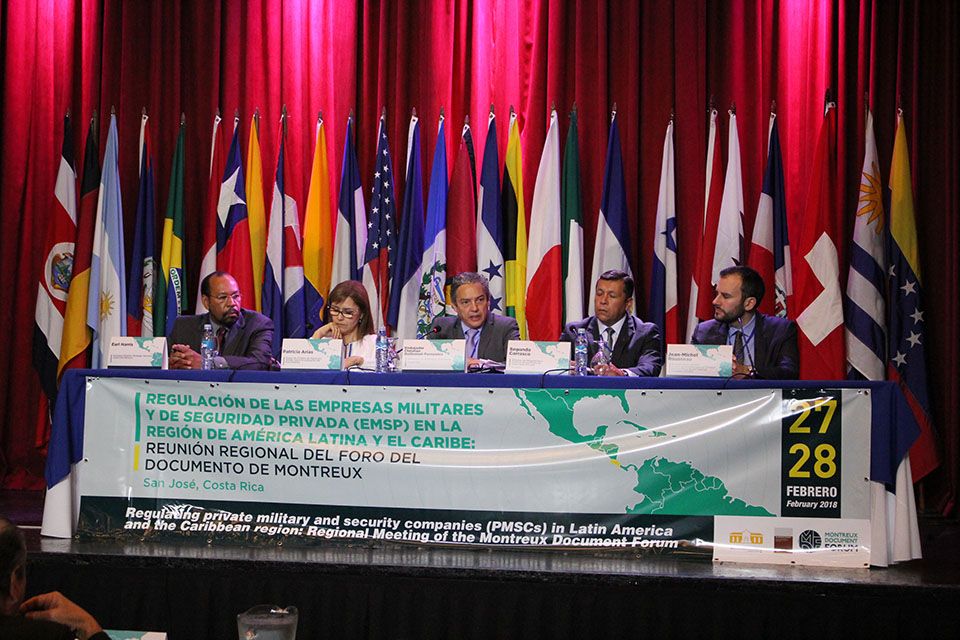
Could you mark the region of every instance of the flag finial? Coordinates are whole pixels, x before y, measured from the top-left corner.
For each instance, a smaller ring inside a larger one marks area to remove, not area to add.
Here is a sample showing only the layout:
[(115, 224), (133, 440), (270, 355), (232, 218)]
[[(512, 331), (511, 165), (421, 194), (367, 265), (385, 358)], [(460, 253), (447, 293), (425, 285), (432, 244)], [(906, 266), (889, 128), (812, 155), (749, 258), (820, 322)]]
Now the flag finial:
[(466, 114), (464, 120), (464, 126), (469, 128), (470, 118), (469, 114)]
[(236, 108), (234, 117), (237, 122), (239, 121), (240, 117), (240, 113), (239, 108)]
[(729, 113), (731, 115), (736, 115), (736, 106), (735, 101), (732, 101), (730, 106)]
[(490, 107), (490, 115), (495, 115), (494, 105), (495, 104), (491, 102)]
[(571, 115), (573, 116), (577, 115), (578, 110), (577, 105), (578, 104), (574, 101), (572, 105), (571, 111)]
[(348, 120), (353, 120), (354, 118), (354, 110), (355, 109), (351, 108), (348, 115)]
[(669, 122), (672, 124), (675, 118), (675, 106), (672, 106), (670, 111)]
[(218, 106), (217, 108), (215, 117), (218, 119), (222, 119), (222, 115), (220, 107)]
[(147, 110), (145, 106), (143, 107), (142, 108), (142, 116), (145, 117), (147, 116)]
[(772, 99), (771, 102), (770, 110), (771, 114), (776, 115), (777, 113), (777, 106), (776, 99)]
[(552, 112), (556, 111), (556, 106), (555, 101), (551, 101), (551, 106), (550, 111)]
[(387, 111), (385, 105), (382, 107), (381, 114), (381, 118), (386, 119), (387, 113)]
[(323, 121), (323, 111), (321, 110), (318, 111), (318, 116), (317, 120), (318, 124), (321, 124)]
[(116, 114), (116, 112), (115, 105), (111, 105), (111, 112), (110, 110), (111, 116), (115, 116)]
[(515, 110), (513, 105), (511, 104), (509, 108), (509, 113), (512, 118), (515, 114)]
[(181, 112), (180, 123), (181, 127), (185, 125), (185, 112)]
[(707, 110), (708, 114), (712, 113), (716, 107), (716, 102), (715, 97), (712, 93), (709, 97)]
[(439, 116), (440, 119), (444, 119), (445, 117), (444, 107), (441, 105), (440, 109)]
[(412, 107), (411, 113), (412, 117), (417, 117), (417, 111), (416, 107)]

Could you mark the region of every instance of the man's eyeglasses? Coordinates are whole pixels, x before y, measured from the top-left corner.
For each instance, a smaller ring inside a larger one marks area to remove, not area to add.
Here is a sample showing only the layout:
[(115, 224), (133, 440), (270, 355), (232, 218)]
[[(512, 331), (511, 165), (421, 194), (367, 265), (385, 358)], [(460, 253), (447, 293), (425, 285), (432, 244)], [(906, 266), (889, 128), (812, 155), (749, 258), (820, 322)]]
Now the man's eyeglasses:
[(231, 294), (220, 294), (216, 296), (213, 296), (213, 299), (221, 304), (226, 302), (228, 300), (232, 300), (235, 302), (240, 302), (242, 295), (239, 291)]
[(331, 316), (335, 315), (339, 315), (347, 319), (351, 319), (357, 315), (358, 310), (354, 309), (350, 309), (337, 307), (331, 305), (329, 308), (329, 312)]

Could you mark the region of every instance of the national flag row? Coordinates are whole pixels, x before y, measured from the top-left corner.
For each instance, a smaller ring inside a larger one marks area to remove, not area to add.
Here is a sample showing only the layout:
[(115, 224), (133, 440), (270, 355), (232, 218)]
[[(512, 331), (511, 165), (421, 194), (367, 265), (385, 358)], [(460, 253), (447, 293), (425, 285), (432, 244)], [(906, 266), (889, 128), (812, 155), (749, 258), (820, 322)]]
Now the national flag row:
[[(558, 114), (552, 110), (534, 188), (528, 235), (518, 121), (511, 108), (505, 159), (499, 161), (495, 113), (490, 109), (479, 177), (471, 126), (462, 125), (449, 183), (444, 114), (440, 114), (426, 201), (421, 170), (420, 122), (415, 112), (409, 122), (403, 180), (406, 186), (398, 224), (395, 175), (384, 115), (380, 118), (369, 209), (366, 205), (354, 143), (354, 120), (348, 117), (335, 227), (331, 225), (326, 135), (323, 119), (318, 119), (303, 229), (296, 201), (285, 190), (285, 117), (281, 118), (278, 157), (269, 217), (263, 202), (258, 118), (251, 123), (245, 171), (241, 158), (238, 117), (229, 138), (218, 115), (213, 126), (207, 199), (201, 223), (203, 255), (197, 282), (217, 268), (233, 273), (247, 303), (273, 318), (278, 337), (304, 337), (318, 327), (324, 299), (332, 285), (351, 278), (362, 282), (369, 293), (376, 326), (386, 324), (401, 338), (422, 335), (435, 317), (448, 312), (447, 279), (462, 271), (482, 271), (490, 280), (492, 310), (516, 317), (524, 338), (556, 340), (564, 323), (585, 316), (583, 225), (576, 110), (571, 113), (562, 159)], [(746, 261), (760, 272), (771, 291), (760, 311), (795, 317), (800, 330), (801, 376), (808, 379), (840, 379), (848, 367), (873, 380), (888, 375), (901, 381), (922, 413), (927, 410), (918, 255), (909, 177), (890, 175), (891, 193), (905, 195), (891, 211), (890, 234), (883, 233), (883, 199), (875, 160), (865, 161), (846, 299), (841, 295), (834, 209), (836, 205), (836, 114), (832, 104), (826, 105), (794, 265), (791, 260), (782, 157), (775, 113), (770, 113), (767, 162), (751, 245), (745, 247), (743, 225), (744, 202), (736, 112), (728, 112), (727, 160), (724, 172), (715, 108), (709, 114), (705, 195), (700, 241), (687, 255), (695, 257), (688, 314), (687, 339), (698, 321), (712, 317), (713, 289), (723, 268)], [(57, 202), (45, 245), (49, 250), (38, 288), (35, 359), (46, 394), (52, 398), (64, 367), (99, 366), (111, 335), (165, 335), (185, 306), (183, 178), (184, 128), (182, 121), (174, 157), (159, 252), (153, 237), (156, 181), (146, 113), (140, 127), (140, 180), (130, 277), (126, 279), (115, 116), (111, 115), (102, 173), (96, 156), (97, 120), (91, 120), (78, 208), (70, 126), (67, 120), (55, 194)], [(677, 247), (673, 120), (665, 133), (656, 222), (648, 318), (659, 325), (666, 343), (683, 341), (678, 310)], [(590, 282), (610, 268), (631, 272), (629, 216), (616, 108), (611, 115)], [(898, 130), (894, 170), (907, 161)], [(867, 153), (877, 154), (868, 118)], [(885, 307), (899, 316), (890, 318), (888, 339)]]

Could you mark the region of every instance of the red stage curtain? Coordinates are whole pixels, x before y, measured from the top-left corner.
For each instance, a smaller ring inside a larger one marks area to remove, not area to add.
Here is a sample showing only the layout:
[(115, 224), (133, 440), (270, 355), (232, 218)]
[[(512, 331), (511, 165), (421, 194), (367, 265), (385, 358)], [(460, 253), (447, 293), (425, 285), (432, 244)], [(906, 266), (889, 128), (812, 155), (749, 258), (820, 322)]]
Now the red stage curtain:
[(490, 103), (500, 117), (500, 153), (505, 152), (508, 112), (512, 104), (520, 118), (528, 212), (551, 104), (555, 103), (564, 122), (574, 101), (578, 109), (588, 263), (599, 202), (610, 108), (616, 101), (620, 117), (635, 272), (642, 310), (648, 285), (663, 133), (671, 111), (675, 112), (681, 307), (684, 311), (702, 211), (708, 98), (712, 95), (721, 113), (723, 154), (727, 147), (726, 109), (736, 104), (742, 154), (747, 239), (752, 229), (765, 159), (768, 109), (776, 99), (783, 146), (791, 230), (798, 232), (825, 89), (831, 88), (838, 100), (838, 170), (843, 192), (836, 209), (843, 261), (855, 209), (862, 156), (865, 92), (873, 108), (883, 175), (888, 175), (897, 103), (902, 102), (910, 145), (926, 296), (927, 344), (934, 418), (945, 464), (925, 482), (930, 507), (951, 511), (957, 482), (960, 429), (955, 415), (958, 404), (958, 223), (960, 219), (957, 61), (960, 57), (960, 19), (953, 3), (783, 0), (678, 0), (670, 2), (559, 0), (419, 0), (412, 2), (260, 0), (210, 2), (90, 0), (22, 0), (0, 11), (2, 66), (0, 145), (0, 330), (13, 347), (0, 351), (0, 445), (8, 486), (37, 485), (43, 459), (32, 443), (39, 388), (30, 368), (30, 344), (45, 211), (51, 207), (63, 112), (72, 109), (77, 150), (81, 148), (91, 113), (97, 108), (103, 122), (115, 105), (119, 119), (121, 176), (128, 232), (131, 237), (137, 185), (137, 131), (141, 107), (148, 109), (158, 170), (160, 211), (165, 207), (169, 169), (181, 111), (187, 121), (186, 200), (189, 292), (194, 291), (199, 254), (199, 221), (207, 178), (212, 118), (220, 106), (227, 124), (238, 109), (244, 145), (253, 109), (260, 107), (265, 194), (272, 184), (281, 106), (289, 109), (288, 189), (301, 203), (305, 197), (315, 122), (321, 109), (327, 124), (333, 200), (335, 204), (347, 113), (354, 109), (362, 180), (369, 188), (377, 120), (384, 106), (396, 165), (401, 166), (411, 108), (422, 117), (424, 172), (428, 175), (439, 109), (446, 110), (448, 143), (455, 141), (465, 116), (469, 116), (480, 157)]

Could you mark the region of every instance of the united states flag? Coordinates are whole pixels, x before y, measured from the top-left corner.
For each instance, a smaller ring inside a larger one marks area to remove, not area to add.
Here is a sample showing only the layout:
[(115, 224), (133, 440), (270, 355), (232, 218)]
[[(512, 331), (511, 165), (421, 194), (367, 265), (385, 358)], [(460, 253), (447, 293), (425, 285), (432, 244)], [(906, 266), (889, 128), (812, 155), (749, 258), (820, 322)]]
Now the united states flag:
[(396, 243), (396, 225), (393, 170), (386, 130), (386, 119), (383, 115), (380, 120), (371, 202), (367, 223), (367, 242), (364, 254), (363, 281), (371, 300), (371, 310), (377, 327), (381, 326), (388, 313), (389, 303), (389, 281), (390, 267)]

